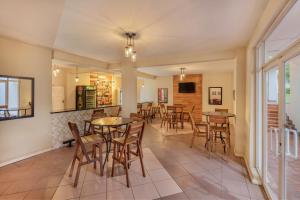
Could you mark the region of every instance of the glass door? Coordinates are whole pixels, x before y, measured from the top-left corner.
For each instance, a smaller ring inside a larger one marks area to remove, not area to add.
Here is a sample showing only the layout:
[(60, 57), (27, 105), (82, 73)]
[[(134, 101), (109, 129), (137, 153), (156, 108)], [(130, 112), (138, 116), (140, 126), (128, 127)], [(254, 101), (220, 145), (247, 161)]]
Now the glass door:
[(280, 187), (280, 167), (281, 159), (280, 155), (281, 133), (279, 121), (280, 110), (279, 101), (280, 103), (279, 94), (279, 67), (272, 65), (272, 66), (264, 69), (263, 84), (264, 82), (263, 93), (263, 155), (264, 153), (263, 160), (264, 163), (263, 168), (263, 179), (264, 185), (269, 195), (274, 199), (279, 199), (280, 193), (279, 191)]
[(291, 200), (296, 200), (300, 199), (300, 169), (299, 148), (300, 113), (300, 55), (296, 56), (289, 59), (284, 63), (284, 88), (285, 92), (284, 105), (285, 116), (284, 123), (284, 132), (285, 146), (284, 150), (285, 154), (284, 158), (285, 158), (284, 166), (285, 172), (285, 181), (284, 179), (285, 184), (284, 186), (286, 190), (286, 199)]

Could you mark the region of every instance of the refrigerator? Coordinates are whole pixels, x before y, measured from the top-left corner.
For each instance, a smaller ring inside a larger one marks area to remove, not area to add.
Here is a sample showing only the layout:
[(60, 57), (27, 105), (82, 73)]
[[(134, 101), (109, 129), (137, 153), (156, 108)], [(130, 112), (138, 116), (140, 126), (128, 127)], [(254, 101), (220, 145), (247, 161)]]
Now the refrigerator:
[(76, 110), (91, 109), (96, 108), (96, 86), (76, 86)]

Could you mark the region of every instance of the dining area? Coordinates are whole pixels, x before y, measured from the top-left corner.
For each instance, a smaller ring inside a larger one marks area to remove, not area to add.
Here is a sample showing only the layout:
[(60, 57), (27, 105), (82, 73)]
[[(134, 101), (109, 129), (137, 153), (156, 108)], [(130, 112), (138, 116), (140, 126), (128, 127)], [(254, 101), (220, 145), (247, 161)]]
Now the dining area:
[(169, 105), (161, 103), (153, 107), (153, 103), (146, 103), (141, 108), (141, 105), (137, 105), (139, 115), (151, 123), (152, 128), (153, 127), (164, 136), (169, 136), (185, 134), (192, 135), (190, 142), (190, 147), (193, 148), (195, 140), (199, 139), (203, 140), (204, 148), (210, 153), (216, 151), (216, 148), (221, 147), (224, 154), (228, 153), (232, 144), (231, 140), (233, 140), (232, 134), (234, 131), (235, 114), (231, 113), (228, 108), (216, 108), (211, 111), (206, 111), (195, 113), (196, 107), (195, 105), (191, 105), (177, 104)]
[(132, 162), (137, 159), (140, 161), (141, 169), (144, 177), (145, 175), (145, 171), (143, 161), (142, 142), (144, 130), (145, 122), (144, 120), (133, 113), (128, 118), (119, 116), (120, 111), (115, 115), (109, 115), (103, 111), (105, 109), (95, 109), (92, 114), (90, 120), (84, 120), (84, 130), (81, 134), (76, 123), (68, 122), (69, 129), (75, 141), (75, 150), (69, 172), (69, 177), (72, 177), (74, 169), (76, 168), (73, 186), (77, 187), (82, 166), (87, 165), (92, 163), (95, 170), (97, 169), (97, 164), (99, 164), (99, 175), (103, 177), (106, 165), (111, 164), (107, 162), (112, 159), (112, 166), (110, 166), (111, 172), (110, 176), (113, 177), (115, 164), (119, 164), (123, 166), (126, 174), (126, 183), (127, 187), (130, 187), (129, 173), (128, 172)]

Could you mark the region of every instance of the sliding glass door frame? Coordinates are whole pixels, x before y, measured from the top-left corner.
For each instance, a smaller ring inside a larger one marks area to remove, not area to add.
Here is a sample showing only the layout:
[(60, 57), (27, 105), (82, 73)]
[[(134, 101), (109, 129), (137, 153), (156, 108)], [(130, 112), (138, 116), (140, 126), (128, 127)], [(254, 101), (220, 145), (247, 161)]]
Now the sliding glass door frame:
[(262, 158), (263, 167), (262, 172), (262, 179), (263, 185), (268, 195), (272, 199), (276, 199), (272, 193), (268, 185), (267, 174), (267, 155), (268, 151), (267, 138), (268, 125), (267, 118), (267, 95), (266, 81), (267, 71), (275, 67), (279, 68), (278, 69), (278, 103), (279, 109), (278, 122), (279, 128), (281, 132), (280, 136), (279, 147), (280, 154), (279, 161), (279, 166), (278, 170), (279, 176), (279, 185), (278, 199), (286, 199), (286, 184), (287, 186), (286, 177), (286, 147), (286, 139), (284, 131), (285, 129), (286, 108), (285, 103), (285, 63), (289, 60), (295, 57), (300, 55), (300, 39), (289, 48), (276, 57), (266, 64), (257, 72), (257, 77), (261, 70), (263, 75), (262, 80), (262, 103), (262, 113), (261, 111), (262, 119), (262, 131), (263, 135), (262, 150), (263, 155)]

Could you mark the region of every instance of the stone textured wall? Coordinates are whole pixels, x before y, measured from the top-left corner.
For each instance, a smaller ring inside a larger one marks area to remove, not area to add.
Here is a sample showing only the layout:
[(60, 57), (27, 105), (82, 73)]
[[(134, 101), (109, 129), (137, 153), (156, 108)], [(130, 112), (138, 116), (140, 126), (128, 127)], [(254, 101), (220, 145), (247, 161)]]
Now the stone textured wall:
[[(83, 133), (84, 127), (84, 120), (88, 120), (90, 119), (93, 112), (92, 108), (91, 110), (72, 111), (68, 112), (55, 113), (51, 114), (51, 123), (52, 143), (52, 147), (54, 148), (58, 148), (63, 146), (63, 141), (68, 140), (73, 138), (68, 126), (68, 122), (72, 122), (77, 124), (80, 133)], [(104, 108), (105, 112), (108, 115), (113, 115), (117, 112), (118, 106), (113, 106), (115, 107), (110, 107)]]

